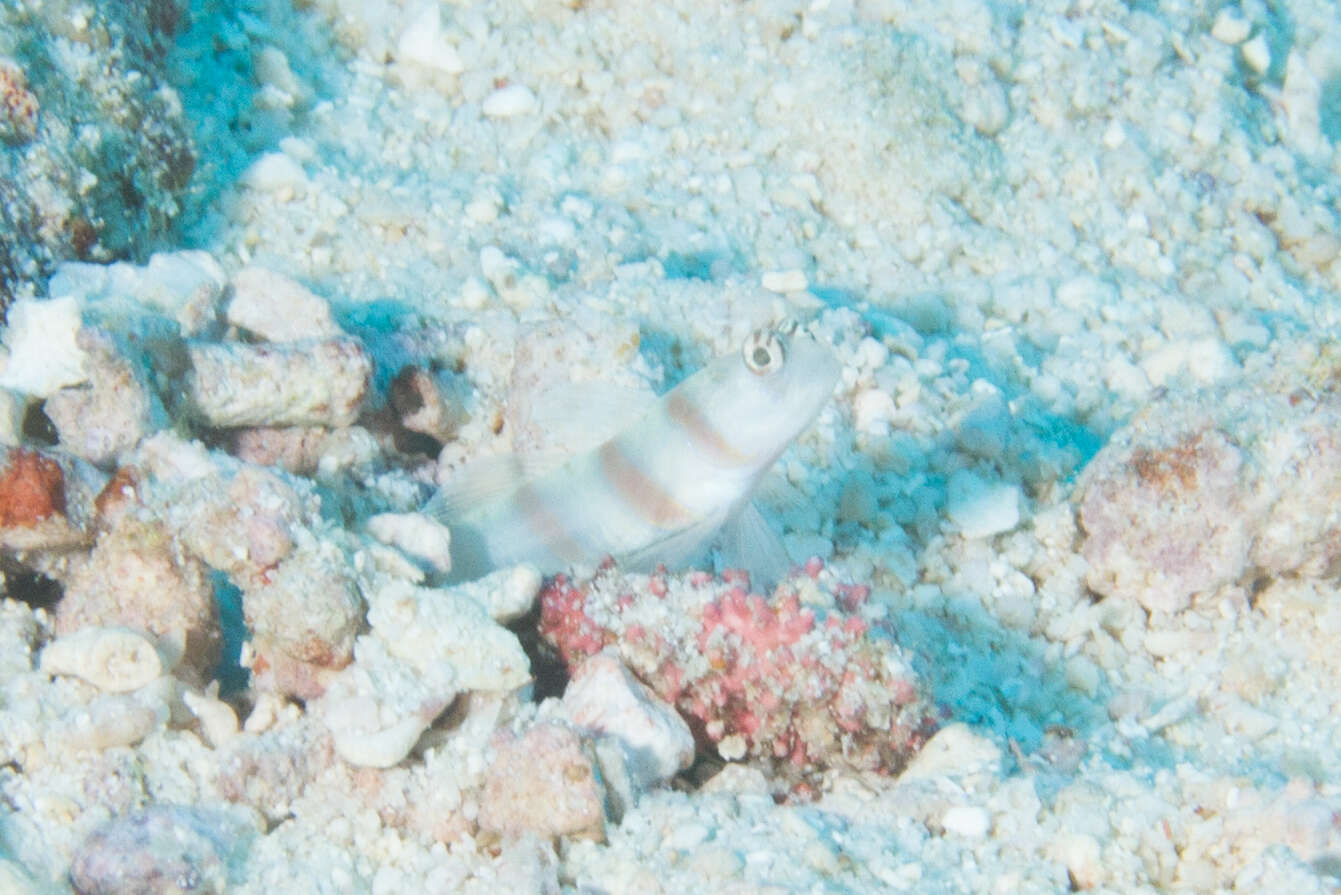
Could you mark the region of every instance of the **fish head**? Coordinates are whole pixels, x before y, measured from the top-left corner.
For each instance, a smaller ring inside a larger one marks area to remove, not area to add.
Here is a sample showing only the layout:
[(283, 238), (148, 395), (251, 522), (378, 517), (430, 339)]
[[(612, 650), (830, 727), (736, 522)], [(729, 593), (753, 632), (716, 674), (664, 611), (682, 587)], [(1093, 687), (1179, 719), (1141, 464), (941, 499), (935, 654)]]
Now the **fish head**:
[(739, 352), (717, 359), (712, 393), (706, 396), (710, 416), (740, 454), (770, 462), (787, 444), (806, 429), (835, 389), (842, 368), (831, 351), (789, 320), (776, 326), (757, 329), (744, 341)]

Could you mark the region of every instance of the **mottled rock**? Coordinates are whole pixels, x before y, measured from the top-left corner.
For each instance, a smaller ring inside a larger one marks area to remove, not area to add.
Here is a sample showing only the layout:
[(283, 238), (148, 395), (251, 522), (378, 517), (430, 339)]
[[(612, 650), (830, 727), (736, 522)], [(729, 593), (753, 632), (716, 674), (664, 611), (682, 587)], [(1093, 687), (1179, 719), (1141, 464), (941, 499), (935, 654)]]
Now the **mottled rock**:
[(892, 640), (892, 626), (877, 628), (857, 611), (870, 592), (862, 586), (822, 584), (806, 575), (784, 581), (768, 596), (749, 592), (748, 574), (734, 571), (720, 579), (703, 572), (652, 575), (626, 574), (611, 566), (577, 585), (558, 575), (541, 592), (541, 634), (557, 648), (572, 672), (607, 647), (613, 647), (623, 663), (661, 698), (673, 704), (691, 726), (699, 743), (731, 761), (748, 757), (764, 764), (783, 785), (807, 784), (829, 766), (890, 774), (899, 771), (935, 730), (936, 717), (924, 684), (912, 668), (909, 656)]
[(222, 428), (265, 426), (348, 426), (356, 420), (371, 377), (371, 361), (359, 343), (351, 338), (335, 338), (327, 340), (278, 344), (193, 343), (188, 346), (191, 371), (187, 378), (187, 396), (195, 415), (206, 425)]
[(403, 581), (386, 579), (369, 596), (368, 622), (393, 655), (426, 670), (444, 662), (454, 669), (457, 686), (462, 690), (510, 691), (530, 681), (529, 661), (515, 635), (492, 620), (475, 600), (457, 593), (452, 589), (440, 590), (418, 587)]
[(422, 367), (411, 366), (403, 369), (390, 384), (389, 399), (404, 429), (423, 434), (443, 444), (453, 438), (466, 417), (458, 399), (448, 390), (439, 378)]
[(185, 6), (177, 0), (151, 3), (93, 4), (76, 9), (63, 5), (0, 5), (0, 31), (10, 66), (26, 73), (25, 79), (0, 77), (0, 150), (5, 150), (0, 188), (7, 238), (0, 242), (0, 303), (42, 282), (59, 261), (75, 258), (97, 260), (128, 254), (168, 236), (196, 165), (190, 123), (179, 93), (169, 85), (167, 57)]
[(65, 594), (56, 609), (55, 628), (60, 633), (75, 632), (87, 626), (121, 625), (151, 634), (172, 668), (180, 664), (187, 679), (197, 684), (209, 678), (218, 660), (221, 642), (219, 620), (212, 587), (203, 564), (185, 552), (163, 525), (127, 516), (99, 537), (86, 562), (75, 564), (65, 583)]
[(1197, 595), (1229, 586), (1246, 587), (1251, 576), (1291, 574), (1326, 577), (1341, 568), (1341, 520), (1335, 512), (1341, 493), (1341, 397), (1326, 383), (1316, 392), (1287, 390), (1294, 382), (1245, 383), (1192, 395), (1164, 398), (1135, 416), (1091, 461), (1077, 484), (1078, 518), (1087, 535), (1081, 550), (1090, 564), (1086, 582), (1101, 594), (1136, 601), (1151, 610), (1180, 611)]
[(69, 878), (79, 895), (204, 895), (226, 892), (240, 856), (258, 831), (236, 814), (176, 805), (154, 805), (111, 820), (95, 831), (80, 846), (72, 861)]
[(231, 802), (252, 807), (273, 823), (290, 816), (293, 803), (312, 780), (336, 762), (330, 736), (319, 722), (308, 716), (294, 721), (278, 724), (258, 734), (245, 734), (233, 738), (222, 747), (219, 765), (219, 789), (224, 798)]
[[(264, 580), (269, 571), (294, 551), (294, 538), (306, 515), (304, 502), (289, 480), (268, 470), (247, 466), (228, 471), (215, 465), (207, 454), (196, 458), (206, 465), (203, 470), (189, 472), (181, 488), (162, 482), (168, 519), (185, 545), (211, 567), (228, 572), (244, 590)], [(165, 469), (166, 477), (177, 477)]]
[(311, 475), (316, 471), (322, 452), (328, 441), (329, 431), (320, 427), (259, 427), (233, 430), (230, 441), (230, 452), (239, 459), (258, 466), (275, 466), (295, 475)]
[(135, 446), (150, 429), (154, 416), (159, 423), (167, 421), (161, 412), (154, 414), (155, 402), (148, 387), (132, 364), (120, 354), (114, 341), (105, 331), (86, 327), (80, 331), (76, 341), (86, 358), (87, 385), (60, 389), (47, 399), (44, 409), (56, 430), (63, 448), (95, 464), (111, 463)]
[(1208, 591), (1240, 577), (1247, 562), (1252, 539), (1251, 496), (1240, 450), (1222, 431), (1209, 426), (1190, 430), (1178, 426), (1163, 436), (1154, 432), (1135, 439), (1118, 437), (1094, 458), (1086, 471), (1079, 512), (1087, 537), (1082, 550), (1090, 565), (1086, 582), (1099, 593), (1133, 598), (1149, 609), (1175, 612), (1187, 607), (1194, 593)]
[(503, 740), (496, 745), (495, 757), (486, 774), (485, 786), (481, 795), (478, 821), (482, 829), (513, 837), (528, 832), (546, 836), (568, 836), (597, 839), (604, 839), (604, 795), (589, 748), (575, 731), (560, 724), (542, 723), (534, 726), (519, 737), (503, 734)]
[[(280, 562), (260, 585), (244, 589), (243, 610), (258, 657), (253, 672), (262, 673), (267, 663), (282, 666), (285, 658), (321, 669), (342, 669), (352, 658), (354, 639), (363, 621), (364, 605), (343, 550), (328, 542), (314, 542)], [(289, 689), (295, 680), (280, 688), (304, 699), (319, 695), (319, 691)]]

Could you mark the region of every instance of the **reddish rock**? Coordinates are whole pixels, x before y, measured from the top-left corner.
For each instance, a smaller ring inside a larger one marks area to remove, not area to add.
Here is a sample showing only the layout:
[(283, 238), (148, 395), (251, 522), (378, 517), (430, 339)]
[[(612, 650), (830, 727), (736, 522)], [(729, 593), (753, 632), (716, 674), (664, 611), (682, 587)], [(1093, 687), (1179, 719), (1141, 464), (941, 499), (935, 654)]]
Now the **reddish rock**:
[(0, 527), (33, 527), (44, 520), (64, 514), (66, 507), (63, 472), (59, 463), (34, 451), (17, 449), (10, 453), (8, 462), (0, 473)]
[[(573, 669), (608, 645), (657, 695), (674, 705), (690, 724), (701, 744), (729, 757), (761, 760), (783, 781), (802, 780), (830, 766), (886, 773), (897, 773), (935, 728), (934, 713), (924, 688), (886, 628), (872, 626), (861, 615), (836, 608), (824, 612), (801, 605), (798, 589), (824, 587), (809, 577), (781, 584), (770, 597), (748, 592), (748, 576), (733, 572), (720, 579), (699, 571), (681, 575), (627, 575), (607, 567), (592, 580), (576, 585), (559, 576), (541, 594), (541, 631)], [(836, 589), (825, 602), (838, 606), (853, 602), (851, 587)]]
[(508, 736), (497, 744), (495, 758), (488, 771), (480, 803), (478, 821), (481, 828), (509, 836), (531, 833), (547, 836), (567, 835), (604, 840), (604, 794), (596, 769), (596, 763), (586, 743), (574, 730), (560, 724), (542, 723), (529, 729), (519, 738)]

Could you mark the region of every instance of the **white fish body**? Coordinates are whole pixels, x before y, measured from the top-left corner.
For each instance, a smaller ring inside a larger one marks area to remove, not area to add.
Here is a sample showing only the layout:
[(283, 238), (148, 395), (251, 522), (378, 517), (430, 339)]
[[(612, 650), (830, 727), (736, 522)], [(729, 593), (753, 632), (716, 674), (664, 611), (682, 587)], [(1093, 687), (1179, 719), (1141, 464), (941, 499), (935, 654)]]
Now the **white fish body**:
[(468, 580), (516, 563), (531, 562), (546, 572), (593, 567), (609, 555), (630, 568), (650, 568), (661, 561), (673, 567), (693, 559), (725, 524), (746, 514), (751, 491), (788, 444), (808, 426), (833, 391), (841, 369), (832, 354), (788, 321), (778, 328), (755, 330), (738, 353), (722, 356), (655, 401), (630, 426), (590, 451), (576, 455), (554, 470), (506, 489), (495, 498), (464, 507), (449, 486), (431, 500), (427, 511), (445, 520), (452, 532), (453, 580)]

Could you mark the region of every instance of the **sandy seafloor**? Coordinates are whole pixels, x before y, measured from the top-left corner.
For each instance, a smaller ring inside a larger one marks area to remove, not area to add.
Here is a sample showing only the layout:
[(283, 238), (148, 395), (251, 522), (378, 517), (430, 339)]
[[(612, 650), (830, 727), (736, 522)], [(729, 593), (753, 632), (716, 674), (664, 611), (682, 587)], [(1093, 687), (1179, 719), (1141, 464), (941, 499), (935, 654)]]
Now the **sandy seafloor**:
[[(251, 265), (289, 275), (329, 302), (341, 327), (362, 339), (377, 372), (367, 408), (386, 402), (386, 382), (417, 332), (443, 333), (464, 409), (437, 474), (495, 449), (517, 340), (554, 321), (572, 377), (666, 387), (763, 324), (790, 314), (832, 345), (844, 368), (834, 399), (784, 457), (762, 507), (797, 562), (818, 554), (838, 578), (868, 584), (956, 734), (909, 779), (830, 772), (811, 799), (775, 800), (756, 776), (731, 772), (701, 787), (658, 785), (596, 837), (497, 839), (473, 829), (473, 793), (491, 746), (484, 736), (455, 758), (462, 777), (437, 819), (391, 822), (371, 772), (256, 770), (257, 786), (284, 789), (286, 804), (231, 833), (250, 798), (195, 719), (178, 713), (127, 744), (65, 749), (70, 718), (32, 707), (94, 704), (96, 687), (32, 670), (51, 631), (50, 612), (7, 603), (0, 828), (4, 884), (19, 892), (67, 892), (69, 865), (99, 825), (150, 804), (195, 805), (193, 842), (210, 841), (198, 877), (160, 875), (151, 891), (420, 892), (1328, 892), (1341, 888), (1341, 587), (1341, 355), (1341, 20), (1334, 3), (1046, 2), (554, 2), (412, 4), (381, 0), (251, 1), (194, 8), (171, 60), (198, 146), (197, 191), (171, 247), (207, 251), (229, 276)], [(372, 471), (343, 497), (349, 530), (359, 529), (360, 504), (411, 511), (435, 477), (431, 466), (365, 462)], [(434, 759), (418, 751), (401, 766), (411, 777)]]

